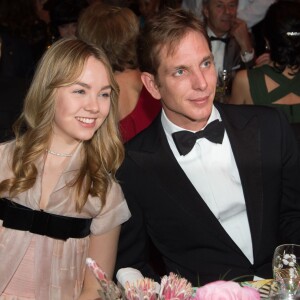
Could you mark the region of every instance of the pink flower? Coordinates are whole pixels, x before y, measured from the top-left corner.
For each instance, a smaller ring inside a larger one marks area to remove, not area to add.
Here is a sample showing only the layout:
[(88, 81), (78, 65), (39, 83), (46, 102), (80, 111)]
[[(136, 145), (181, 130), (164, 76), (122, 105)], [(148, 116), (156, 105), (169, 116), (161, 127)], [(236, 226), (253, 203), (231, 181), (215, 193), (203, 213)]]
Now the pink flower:
[(252, 288), (248, 287), (241, 287), (238, 283), (230, 281), (216, 281), (211, 283), (207, 284), (202, 287), (198, 288), (196, 292), (196, 296), (193, 300), (259, 300), (260, 296), (259, 292)]
[(159, 295), (159, 299), (164, 300), (190, 300), (193, 292), (191, 284), (184, 278), (182, 278), (175, 274), (171, 272), (168, 276), (164, 276), (161, 281), (161, 289)]
[(134, 283), (125, 282), (125, 291), (126, 299), (129, 300), (138, 300), (142, 299), (147, 300), (156, 300), (157, 298), (155, 290), (155, 282), (151, 279), (147, 278), (143, 278)]

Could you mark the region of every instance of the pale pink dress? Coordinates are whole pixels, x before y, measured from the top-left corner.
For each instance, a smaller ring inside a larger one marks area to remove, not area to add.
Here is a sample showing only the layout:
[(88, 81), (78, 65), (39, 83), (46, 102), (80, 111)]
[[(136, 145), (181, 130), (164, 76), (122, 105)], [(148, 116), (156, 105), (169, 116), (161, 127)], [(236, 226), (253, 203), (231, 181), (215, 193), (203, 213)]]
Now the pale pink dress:
[[(89, 237), (78, 239), (70, 238), (66, 241), (59, 240), (25, 231), (11, 229), (2, 227), (2, 220), (0, 220), (0, 300), (23, 300), (27, 299), (44, 300), (72, 300), (77, 299), (81, 291), (85, 269), (85, 260), (88, 254), (89, 242)], [(113, 183), (107, 195), (106, 204), (101, 211), (101, 204), (98, 198), (90, 196), (80, 215), (75, 208), (75, 201), (73, 197), (73, 189), (66, 185), (78, 170), (80, 163), (80, 146), (73, 155), (67, 168), (60, 178), (49, 198), (49, 202), (45, 210), (50, 213), (81, 218), (93, 218), (91, 226), (91, 234), (98, 235), (104, 233), (128, 220), (131, 215), (121, 189), (117, 183)], [(39, 175), (33, 188), (16, 196), (12, 200), (22, 205), (38, 210), (41, 193), (41, 176)], [(13, 151), (14, 141), (0, 145), (0, 181), (11, 177), (10, 162), (8, 158)], [(36, 164), (40, 175), (43, 166), (43, 160)], [(1, 195), (1, 197), (8, 197), (8, 195)]]
[[(34, 266), (35, 242), (34, 238), (33, 238), (27, 250), (23, 259), (15, 272), (14, 276), (5, 289), (3, 293), (0, 297), (0, 299), (11, 300), (34, 300), (35, 298), (34, 272)], [(22, 296), (14, 296), (16, 295), (24, 295)]]

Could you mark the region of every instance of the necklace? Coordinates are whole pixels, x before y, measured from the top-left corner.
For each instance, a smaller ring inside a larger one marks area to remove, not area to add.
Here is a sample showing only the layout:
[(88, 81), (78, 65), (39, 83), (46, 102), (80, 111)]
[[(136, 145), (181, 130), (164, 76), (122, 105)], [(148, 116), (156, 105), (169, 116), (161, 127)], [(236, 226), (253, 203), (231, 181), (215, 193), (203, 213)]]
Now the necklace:
[(72, 157), (73, 154), (61, 153), (55, 152), (49, 149), (46, 149), (46, 152), (53, 155), (61, 157)]

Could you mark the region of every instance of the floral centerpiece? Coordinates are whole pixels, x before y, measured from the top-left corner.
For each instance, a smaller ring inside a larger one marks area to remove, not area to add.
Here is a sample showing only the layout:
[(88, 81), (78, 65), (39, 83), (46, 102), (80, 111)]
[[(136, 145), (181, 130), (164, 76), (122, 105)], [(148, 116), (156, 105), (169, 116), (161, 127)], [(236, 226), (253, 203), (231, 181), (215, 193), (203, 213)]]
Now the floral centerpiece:
[(187, 280), (173, 273), (171, 273), (162, 277), (160, 285), (153, 280), (142, 276), (138, 270), (127, 268), (119, 270), (125, 274), (129, 269), (133, 271), (126, 281), (123, 277), (121, 284), (123, 288), (118, 286), (112, 281), (108, 279), (106, 275), (91, 258), (87, 258), (87, 264), (95, 275), (100, 285), (99, 294), (102, 300), (187, 300), (260, 300), (260, 295), (258, 291), (248, 286), (241, 287), (238, 283), (230, 281), (216, 281), (195, 289), (192, 286)]

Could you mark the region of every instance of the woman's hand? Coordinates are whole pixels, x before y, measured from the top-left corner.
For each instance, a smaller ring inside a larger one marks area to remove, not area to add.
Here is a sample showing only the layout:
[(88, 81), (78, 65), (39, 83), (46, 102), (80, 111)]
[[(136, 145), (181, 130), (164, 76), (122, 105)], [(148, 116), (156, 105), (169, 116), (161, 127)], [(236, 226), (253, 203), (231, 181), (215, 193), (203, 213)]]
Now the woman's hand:
[(264, 53), (262, 54), (257, 58), (255, 62), (255, 66), (261, 66), (265, 64), (269, 64), (271, 60), (270, 58), (270, 54), (268, 53)]

